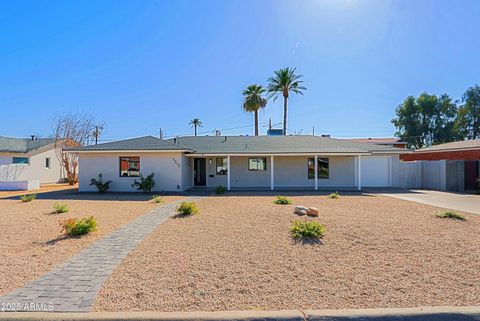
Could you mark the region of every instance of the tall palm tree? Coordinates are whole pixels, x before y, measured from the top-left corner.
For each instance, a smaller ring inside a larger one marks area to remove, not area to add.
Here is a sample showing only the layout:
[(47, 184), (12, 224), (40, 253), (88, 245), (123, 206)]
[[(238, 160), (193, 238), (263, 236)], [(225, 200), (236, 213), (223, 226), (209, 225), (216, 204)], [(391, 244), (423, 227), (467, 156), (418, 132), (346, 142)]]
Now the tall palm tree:
[(243, 102), (242, 107), (245, 112), (253, 112), (254, 116), (255, 136), (259, 136), (258, 115), (258, 110), (265, 107), (267, 103), (267, 99), (263, 97), (267, 90), (260, 85), (253, 84), (248, 86), (242, 93), (243, 97)]
[(194, 133), (196, 137), (197, 135), (197, 127), (203, 127), (203, 125), (202, 121), (198, 118), (195, 118), (190, 121), (189, 125), (191, 125), (191, 127), (194, 127)]
[(302, 75), (296, 74), (296, 68), (288, 68), (281, 69), (274, 72), (274, 76), (268, 79), (268, 87), (269, 97), (273, 97), (274, 101), (278, 98), (280, 94), (283, 96), (284, 102), (283, 127), (283, 134), (286, 135), (287, 131), (288, 100), (290, 93), (300, 94), (303, 95), (303, 91), (307, 88), (302, 85), (303, 81), (299, 80), (304, 76)]

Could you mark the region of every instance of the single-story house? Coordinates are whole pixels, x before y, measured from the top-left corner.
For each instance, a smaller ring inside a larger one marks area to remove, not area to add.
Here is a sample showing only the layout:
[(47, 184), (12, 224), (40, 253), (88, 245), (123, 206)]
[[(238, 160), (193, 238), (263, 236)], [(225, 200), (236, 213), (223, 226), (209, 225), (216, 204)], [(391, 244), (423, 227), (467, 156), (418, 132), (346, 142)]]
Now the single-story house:
[(404, 177), (411, 177), (406, 187), (412, 187), (432, 189), (444, 191), (480, 194), (480, 140), (473, 140), (454, 142), (436, 145), (430, 147), (419, 149), (411, 153), (401, 154), (402, 165), (405, 166)]
[(69, 151), (79, 154), (79, 192), (95, 191), (95, 186), (90, 186), (90, 180), (97, 177), (101, 173), (104, 180), (111, 180), (111, 191), (134, 191), (132, 184), (141, 174), (145, 176), (154, 173), (155, 191), (184, 191), (194, 187), (202, 188), (225, 187), (229, 189), (360, 189), (364, 187), (390, 187), (399, 186), (399, 154), (403, 151), (393, 147), (322, 137), (306, 136), (213, 136), (181, 137), (165, 140), (150, 136), (136, 138), (101, 144), (74, 148)]
[(62, 167), (56, 155), (55, 140), (51, 138), (20, 138), (0, 137), (0, 190), (21, 190), (38, 189), (41, 183), (57, 183), (63, 181), (64, 177)]

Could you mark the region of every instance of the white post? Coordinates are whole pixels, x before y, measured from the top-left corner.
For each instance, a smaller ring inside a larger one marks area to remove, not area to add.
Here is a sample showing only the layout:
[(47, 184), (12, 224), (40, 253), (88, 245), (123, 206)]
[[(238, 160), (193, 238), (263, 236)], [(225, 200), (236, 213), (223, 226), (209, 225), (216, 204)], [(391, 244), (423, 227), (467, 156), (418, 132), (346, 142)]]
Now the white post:
[(315, 190), (318, 190), (318, 157), (319, 156), (315, 155), (314, 160), (314, 178), (315, 186)]
[(270, 158), (271, 162), (270, 166), (271, 170), (271, 190), (274, 190), (274, 157), (272, 154)]
[(230, 162), (230, 156), (227, 156), (227, 190), (230, 190), (231, 186), (230, 185), (230, 179), (231, 175), (230, 170), (231, 169)]
[(362, 186), (361, 179), (361, 155), (356, 156), (358, 157), (358, 170), (357, 168), (358, 172), (358, 190), (361, 190)]

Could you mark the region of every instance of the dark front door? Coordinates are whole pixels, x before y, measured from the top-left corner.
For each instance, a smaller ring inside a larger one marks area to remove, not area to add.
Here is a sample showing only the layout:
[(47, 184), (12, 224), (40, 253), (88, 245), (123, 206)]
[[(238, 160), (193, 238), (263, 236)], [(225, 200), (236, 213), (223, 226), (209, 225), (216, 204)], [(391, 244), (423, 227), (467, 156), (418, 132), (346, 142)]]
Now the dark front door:
[(206, 158), (195, 158), (194, 161), (194, 186), (206, 186)]
[(478, 165), (478, 161), (465, 161), (464, 165), (465, 169), (465, 192), (468, 193), (478, 193), (479, 189), (479, 182), (476, 181), (479, 177)]

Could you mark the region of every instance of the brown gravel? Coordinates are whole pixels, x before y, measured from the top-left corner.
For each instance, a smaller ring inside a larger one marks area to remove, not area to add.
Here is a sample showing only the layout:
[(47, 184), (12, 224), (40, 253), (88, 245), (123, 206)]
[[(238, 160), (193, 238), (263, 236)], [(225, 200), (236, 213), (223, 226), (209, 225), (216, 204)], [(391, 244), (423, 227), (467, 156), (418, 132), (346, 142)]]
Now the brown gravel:
[[(22, 203), (18, 198), (0, 199), (0, 229), (1, 233), (0, 242), (0, 296), (48, 272), (54, 267), (80, 251), (101, 237), (111, 232), (135, 218), (152, 210), (157, 206), (149, 201), (151, 196), (140, 195), (90, 194), (85, 195), (63, 191), (39, 195), (40, 198), (30, 203)], [(78, 238), (63, 238), (58, 221), (73, 217), (84, 217), (92, 215), (97, 217), (98, 230), (91, 234)], [(63, 214), (52, 214), (54, 203), (63, 203), (69, 206), (70, 212)], [(167, 202), (179, 199), (176, 195), (163, 197)]]
[(294, 204), (319, 207), (321, 213), (318, 220), (326, 225), (327, 233), (321, 244), (297, 243), (290, 238), (288, 230), (294, 217), (292, 213), (293, 206), (273, 205), (273, 196), (242, 196), (210, 197), (199, 202), (201, 214), (193, 217), (172, 219), (163, 224), (138, 247), (115, 271), (99, 293), (94, 311), (198, 311), (263, 309), (280, 310), (284, 309), (359, 308), (453, 305), (480, 305), (480, 217), (467, 213), (468, 222), (462, 222), (433, 217), (438, 208), (380, 196), (343, 196), (337, 201), (318, 196), (293, 196)]

